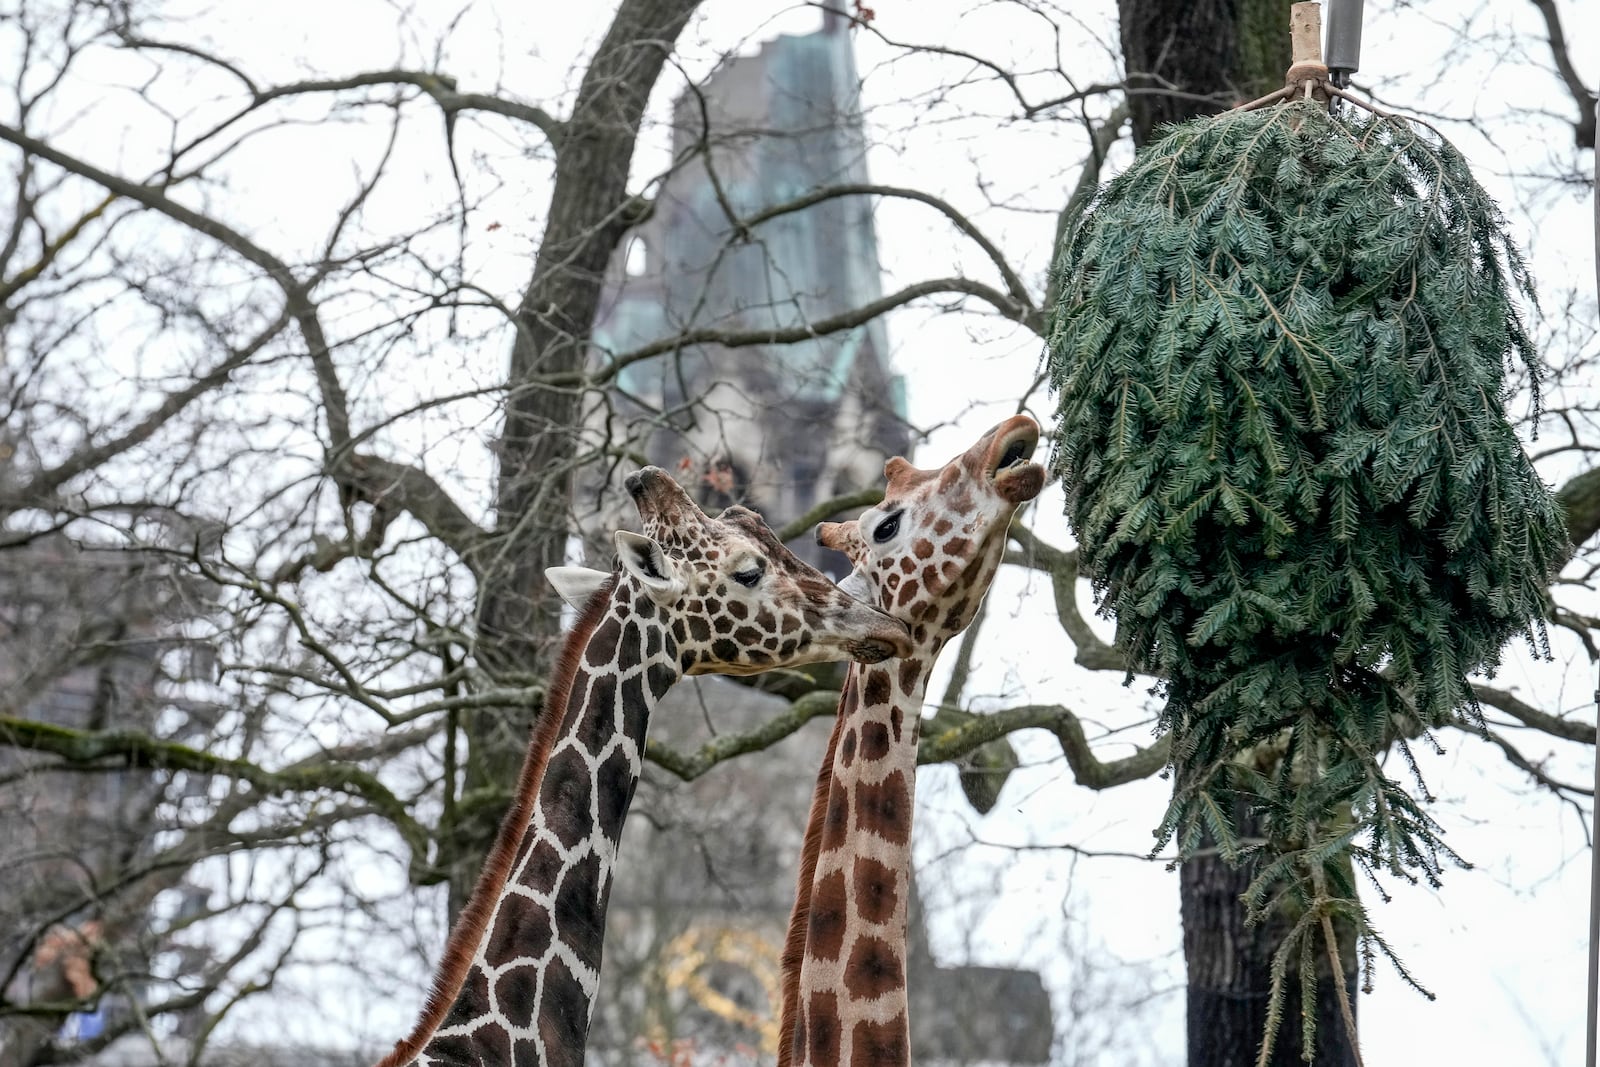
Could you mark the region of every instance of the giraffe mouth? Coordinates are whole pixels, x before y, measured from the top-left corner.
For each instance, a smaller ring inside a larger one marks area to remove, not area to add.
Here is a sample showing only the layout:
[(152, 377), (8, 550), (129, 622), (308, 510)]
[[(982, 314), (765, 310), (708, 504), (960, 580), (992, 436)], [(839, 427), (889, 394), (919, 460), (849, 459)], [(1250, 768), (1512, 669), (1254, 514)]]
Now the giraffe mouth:
[(847, 643), (847, 650), (854, 661), (867, 664), (877, 664), (895, 656), (896, 649), (887, 642), (875, 639), (864, 639), (864, 640)]
[(627, 476), (624, 480), (624, 487), (631, 497), (648, 531), (650, 523), (678, 524), (703, 515), (696, 504), (670, 474), (658, 467), (647, 466)]
[(990, 476), (999, 495), (1010, 503), (1019, 505), (1036, 497), (1043, 487), (1044, 473), (1041, 465), (1030, 462), (1038, 443), (1039, 433), (1037, 425), (1030, 420), (1017, 427), (997, 444), (990, 455), (996, 457)]

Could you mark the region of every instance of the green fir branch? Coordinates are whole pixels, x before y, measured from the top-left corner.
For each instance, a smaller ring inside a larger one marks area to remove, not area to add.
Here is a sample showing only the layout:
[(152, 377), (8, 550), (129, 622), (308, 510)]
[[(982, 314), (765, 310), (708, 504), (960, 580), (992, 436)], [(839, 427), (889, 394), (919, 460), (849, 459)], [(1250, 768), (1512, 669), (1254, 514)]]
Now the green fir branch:
[[(1157, 139), (1078, 216), (1057, 251), (1046, 370), (1058, 402), (1053, 465), (1065, 488), (1078, 559), (1132, 671), (1161, 677), (1174, 786), (1157, 838), (1188, 854), (1209, 841), (1252, 867), (1251, 914), (1290, 907), (1297, 923), (1273, 960), (1272, 1030), (1282, 1021), (1288, 967), (1299, 966), (1303, 996), (1313, 996), (1316, 958), (1340, 959), (1337, 945), (1315, 945), (1336, 918), (1355, 922), (1365, 962), (1390, 952), (1359, 910), (1354, 871), (1437, 882), (1445, 865), (1460, 862), (1422, 806), (1431, 798), (1405, 746), (1410, 786), (1387, 776), (1379, 761), (1397, 735), (1482, 723), (1471, 675), (1493, 673), (1508, 642), (1519, 637), (1544, 650), (1548, 584), (1567, 556), (1568, 499), (1558, 500), (1535, 473), (1504, 409), (1523, 368), (1538, 412), (1541, 368), (1522, 316), (1534, 302), (1532, 280), (1500, 213), (1457, 151), (1433, 131), (1389, 117), (1336, 118), (1314, 103), (1292, 103), (1184, 123)], [(1231, 816), (1241, 801), (1258, 816), (1268, 841), (1260, 848), (1234, 845)], [(1255, 773), (1246, 754), (1264, 744), (1284, 753), (1274, 774)], [(1501, 694), (1482, 690), (1523, 719), (1531, 718)]]

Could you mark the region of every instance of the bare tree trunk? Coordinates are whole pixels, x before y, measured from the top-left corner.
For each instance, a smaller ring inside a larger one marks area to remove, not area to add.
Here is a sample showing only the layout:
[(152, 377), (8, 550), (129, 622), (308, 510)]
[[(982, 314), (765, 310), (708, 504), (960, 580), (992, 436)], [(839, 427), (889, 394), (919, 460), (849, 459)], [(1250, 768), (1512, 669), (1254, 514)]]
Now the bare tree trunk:
[[(489, 577), (479, 597), (480, 662), (496, 675), (546, 676), (559, 618), (555, 597), (545, 589), (544, 569), (564, 562), (581, 396), (577, 387), (548, 387), (541, 379), (582, 371), (610, 253), (640, 212), (627, 191), (627, 178), (644, 109), (667, 56), (700, 0), (625, 0), (585, 74), (571, 114), (558, 137), (554, 188), (545, 231), (517, 317), (517, 333), (511, 354), (504, 425), (500, 441), (495, 525), (480, 572)], [(514, 780), (532, 722), (531, 708), (478, 710), (464, 719), (469, 751), (464, 795)], [(494, 833), (500, 810), (476, 810), (464, 804), (448, 863), (452, 914), (465, 903)]]
[[(1190, 1067), (1255, 1067), (1266, 1024), (1270, 992), (1272, 955), (1292, 924), (1280, 914), (1254, 927), (1247, 926), (1240, 898), (1252, 880), (1253, 870), (1231, 865), (1213, 852), (1186, 861), (1180, 869), (1181, 905), (1187, 978), (1187, 1061)], [(1297, 962), (1292, 960), (1282, 1023), (1269, 1064), (1276, 1067), (1355, 1067), (1353, 1044), (1342, 1017), (1325, 954), (1318, 953), (1316, 1053), (1309, 1062), (1302, 1058), (1299, 988), (1293, 978)], [(1347, 923), (1338, 925), (1340, 959), (1347, 972), (1343, 976), (1354, 1012), (1358, 973), (1353, 931)], [(1234, 813), (1241, 837), (1260, 836), (1260, 826), (1240, 804)]]
[(1124, 64), (1130, 87), (1130, 107), (1135, 145), (1144, 145), (1157, 126), (1223, 110), (1281, 86), (1290, 60), (1288, 19), (1291, 0), (1118, 0)]

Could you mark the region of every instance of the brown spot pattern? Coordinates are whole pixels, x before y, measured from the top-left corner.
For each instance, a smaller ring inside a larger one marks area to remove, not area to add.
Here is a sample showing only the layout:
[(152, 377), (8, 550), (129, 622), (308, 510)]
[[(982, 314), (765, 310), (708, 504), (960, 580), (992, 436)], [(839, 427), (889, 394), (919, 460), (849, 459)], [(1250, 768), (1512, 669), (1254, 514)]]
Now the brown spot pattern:
[[(860, 753), (863, 760), (874, 762), (884, 759), (890, 752), (891, 743), (888, 725), (882, 722), (864, 722), (860, 730)], [(848, 739), (853, 751), (855, 745), (855, 738), (853, 733)]]
[(865, 707), (879, 707), (888, 703), (891, 695), (891, 686), (889, 677), (886, 671), (879, 669), (865, 671), (865, 679), (862, 689), (862, 702)]
[(830, 790), (827, 809), (824, 819), (822, 846), (823, 850), (834, 850), (844, 843), (849, 827), (849, 796), (847, 788), (835, 782), (835, 787)]
[(477, 1029), (473, 1035), (479, 1062), (485, 1067), (512, 1067), (513, 1063), (512, 1042), (508, 1031), (496, 1022), (490, 1021)]
[(888, 1065), (909, 1063), (908, 1042), (907, 1038), (908, 1020), (902, 1015), (895, 1019), (881, 1024), (865, 1020), (857, 1022), (852, 1029), (850, 1067), (884, 1067)]
[(530, 902), (522, 906), (508, 906), (523, 903), (516, 901), (500, 908), (493, 927), (484, 945), (484, 957), (491, 967), (501, 968), (519, 958), (537, 959), (543, 956), (551, 941), (551, 921), (545, 909)]
[(622, 630), (621, 624), (616, 617), (607, 617), (595, 631), (584, 653), (584, 660), (590, 667), (603, 668), (609, 665), (615, 658)]
[(547, 1055), (546, 1063), (551, 1067), (580, 1067), (583, 1060), (583, 1048), (588, 1026), (589, 1002), (576, 979), (560, 958), (551, 960), (545, 974), (544, 998), (539, 1011), (538, 1030)]
[(495, 985), (496, 1000), (501, 1012), (512, 1026), (519, 1028), (528, 1028), (532, 1023), (537, 1002), (537, 971), (531, 965), (509, 969), (501, 974)]
[(857, 913), (860, 917), (871, 923), (884, 923), (889, 921), (895, 913), (898, 896), (896, 872), (892, 868), (872, 857), (861, 856), (856, 858), (852, 871), (853, 895)]
[(521, 879), (522, 884), (533, 891), (543, 894), (549, 894), (553, 889), (562, 865), (561, 855), (548, 840), (539, 840), (533, 847)]
[(808, 954), (815, 959), (830, 960), (837, 959), (843, 947), (847, 924), (848, 910), (845, 874), (841, 871), (833, 871), (817, 884), (811, 903), (807, 944)]
[(923, 665), (920, 660), (913, 658), (906, 658), (899, 663), (899, 680), (901, 692), (911, 693), (916, 685)]
[(570, 849), (589, 834), (591, 784), (588, 766), (576, 750), (569, 748), (556, 754), (549, 762), (544, 786), (540, 793), (540, 807), (550, 814), (548, 824), (564, 848)]
[(839, 1055), (838, 1010), (836, 994), (819, 992), (812, 995), (806, 1014), (808, 1023), (806, 1039), (809, 1046), (809, 1063), (824, 1064), (836, 1062)]
[(904, 772), (897, 770), (877, 784), (858, 782), (855, 789), (856, 824), (895, 844), (904, 844), (909, 840), (911, 808), (909, 792)]
[(903, 988), (904, 975), (899, 954), (886, 940), (873, 936), (859, 936), (853, 945), (843, 971), (845, 988), (854, 1000), (873, 1000), (896, 988)]

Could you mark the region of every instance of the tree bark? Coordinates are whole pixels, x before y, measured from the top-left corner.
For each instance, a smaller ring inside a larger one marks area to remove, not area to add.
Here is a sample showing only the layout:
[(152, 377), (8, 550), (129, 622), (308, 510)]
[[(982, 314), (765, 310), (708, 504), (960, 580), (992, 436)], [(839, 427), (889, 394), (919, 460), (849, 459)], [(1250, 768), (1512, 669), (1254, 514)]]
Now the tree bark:
[[(1246, 926), (1241, 897), (1255, 874), (1249, 867), (1231, 865), (1213, 851), (1184, 862), (1180, 870), (1183, 941), (1187, 972), (1187, 1061), (1190, 1067), (1254, 1067), (1266, 1028), (1270, 998), (1272, 955), (1293, 924), (1281, 913), (1254, 927)], [(1269, 1063), (1275, 1067), (1356, 1067), (1354, 1048), (1342, 1016), (1325, 951), (1318, 953), (1315, 1053), (1309, 1061), (1302, 1058), (1300, 991), (1295, 975), (1297, 961), (1291, 961), (1281, 1024)], [(1353, 931), (1347, 923), (1336, 925), (1347, 993), (1355, 1012), (1358, 958)], [(1260, 827), (1241, 803), (1234, 813), (1240, 837), (1260, 836)]]
[[(559, 632), (558, 602), (545, 587), (544, 569), (564, 563), (581, 397), (580, 388), (543, 386), (540, 380), (557, 373), (571, 377), (584, 368), (608, 259), (635, 215), (627, 181), (644, 108), (670, 51), (700, 0), (623, 0), (582, 81), (570, 116), (562, 125), (550, 209), (531, 279), (518, 308), (499, 451), (495, 525), (476, 567), (480, 576), (478, 658), (485, 670), (504, 678), (546, 677)], [(466, 902), (494, 833), (499, 812), (478, 811), (469, 799), (492, 783), (508, 783), (515, 778), (537, 707), (477, 710), (463, 717), (468, 746), (461, 823), (440, 833), (449, 875), (452, 914)]]
[(1217, 112), (1281, 87), (1290, 59), (1288, 19), (1291, 0), (1117, 0), (1135, 146), (1143, 146), (1159, 126)]

